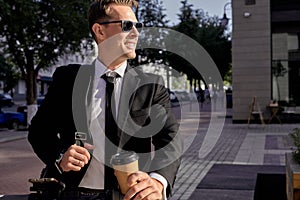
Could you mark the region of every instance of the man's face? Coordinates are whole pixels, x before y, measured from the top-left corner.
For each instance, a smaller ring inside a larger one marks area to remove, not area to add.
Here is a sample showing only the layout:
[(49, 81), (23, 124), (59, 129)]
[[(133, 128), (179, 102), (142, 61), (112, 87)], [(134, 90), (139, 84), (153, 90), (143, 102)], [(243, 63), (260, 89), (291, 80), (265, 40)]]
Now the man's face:
[[(99, 54), (100, 60), (105, 62), (108, 67), (112, 63), (116, 63), (118, 64), (128, 59), (132, 59), (136, 57), (135, 51), (138, 39), (139, 32), (137, 30), (135, 26), (128, 32), (122, 32), (122, 28), (121, 23), (110, 23), (108, 24), (96, 24), (100, 27), (102, 35), (98, 41), (99, 49)], [(127, 6), (112, 4), (110, 7), (110, 18), (107, 22), (111, 21), (126, 20), (134, 22), (138, 22), (133, 11), (129, 6)]]

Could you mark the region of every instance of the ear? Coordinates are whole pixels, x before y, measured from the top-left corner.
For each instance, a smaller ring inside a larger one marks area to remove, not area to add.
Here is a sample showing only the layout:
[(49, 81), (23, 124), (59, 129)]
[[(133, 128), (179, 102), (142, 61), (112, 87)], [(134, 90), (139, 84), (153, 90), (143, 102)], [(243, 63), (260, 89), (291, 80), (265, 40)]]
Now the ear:
[(104, 34), (102, 30), (102, 26), (96, 23), (94, 25), (93, 23), (92, 29), (98, 42), (103, 40), (103, 38)]

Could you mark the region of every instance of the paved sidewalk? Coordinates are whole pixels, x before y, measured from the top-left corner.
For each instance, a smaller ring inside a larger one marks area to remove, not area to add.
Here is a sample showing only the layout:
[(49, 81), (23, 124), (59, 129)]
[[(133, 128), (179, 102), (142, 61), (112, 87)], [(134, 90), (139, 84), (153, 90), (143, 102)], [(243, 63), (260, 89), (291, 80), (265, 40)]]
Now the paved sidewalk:
[(27, 131), (25, 130), (19, 130), (19, 131), (4, 129), (0, 129), (0, 143), (7, 142), (15, 140), (22, 139), (27, 137)]
[[(291, 151), (290, 147), (292, 146), (291, 140), (288, 135), (293, 129), (300, 126), (300, 124), (267, 124), (264, 128), (259, 124), (251, 124), (248, 129), (246, 124), (231, 124), (230, 111), (227, 114), (219, 112), (210, 112), (210, 104), (206, 104), (200, 112), (196, 112), (200, 107), (196, 104), (186, 104), (179, 108), (174, 108), (175, 114), (180, 118), (180, 127), (181, 133), (184, 143), (185, 150), (182, 161), (173, 191), (173, 196), (170, 200), (192, 200), (191, 196), (197, 189), (197, 187), (211, 169), (216, 164), (250, 165), (275, 166), (284, 166), (284, 153)], [(27, 131), (16, 131), (0, 130), (0, 142), (4, 142), (27, 137)], [(253, 199), (253, 191), (248, 191), (246, 196), (242, 200)], [(213, 200), (222, 200), (220, 199), (210, 199)]]
[[(231, 119), (223, 115), (219, 116), (220, 120), (223, 117), (225, 123), (223, 128), (222, 120), (216, 124), (209, 124), (209, 119), (212, 113), (206, 108), (200, 110), (200, 124), (196, 113), (190, 112), (191, 108), (187, 107), (182, 112), (182, 117), (181, 126), (182, 130), (181, 134), (184, 139), (185, 151), (174, 188), (174, 192), (171, 200), (188, 200), (199, 184), (212, 167), (216, 164), (252, 165), (284, 166), (285, 162), (284, 157), (285, 153), (291, 151), (292, 142), (288, 135), (293, 129), (300, 126), (299, 124), (267, 124), (264, 128), (259, 124), (251, 124), (248, 129), (247, 124), (232, 124)], [(209, 130), (218, 127), (222, 127), (221, 133), (217, 134)], [(243, 200), (248, 199), (253, 199), (253, 195), (254, 191), (250, 191), (247, 197), (243, 197)], [(201, 146), (208, 146), (213, 145), (204, 156), (202, 150), (207, 150)], [(214, 134), (218, 137), (211, 136), (210, 140), (205, 140), (206, 134)], [(199, 125), (199, 130), (189, 128)], [(223, 198), (227, 200), (232, 198)], [(205, 144), (205, 142), (210, 144)]]

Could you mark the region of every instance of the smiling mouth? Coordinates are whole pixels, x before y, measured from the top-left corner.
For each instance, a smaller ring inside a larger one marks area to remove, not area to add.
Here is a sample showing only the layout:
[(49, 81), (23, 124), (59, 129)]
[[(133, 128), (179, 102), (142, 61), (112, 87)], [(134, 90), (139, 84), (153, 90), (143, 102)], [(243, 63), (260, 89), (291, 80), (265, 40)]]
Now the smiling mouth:
[(136, 43), (128, 42), (124, 44), (126, 45), (125, 46), (130, 49), (135, 49), (136, 47)]

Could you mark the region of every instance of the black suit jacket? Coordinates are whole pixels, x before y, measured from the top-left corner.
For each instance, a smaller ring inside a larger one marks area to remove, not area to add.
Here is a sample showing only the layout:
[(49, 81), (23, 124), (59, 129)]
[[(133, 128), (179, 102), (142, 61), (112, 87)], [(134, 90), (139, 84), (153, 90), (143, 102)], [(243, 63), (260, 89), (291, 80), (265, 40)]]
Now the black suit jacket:
[[(178, 131), (178, 125), (173, 115), (169, 100), (167, 89), (163, 86), (163, 82), (160, 76), (144, 73), (137, 69), (128, 66), (124, 75), (117, 123), (118, 125), (118, 145), (124, 149), (134, 151), (139, 154), (139, 166), (141, 171), (158, 173), (165, 177), (169, 184), (167, 190), (169, 195), (180, 163), (180, 158), (182, 151), (182, 146)], [(43, 102), (31, 122), (29, 129), (28, 139), (37, 155), (47, 165), (47, 170), (52, 171), (47, 176), (53, 176), (63, 181), (69, 188), (78, 186), (88, 166), (87, 164), (80, 172), (70, 172), (59, 174), (54, 165), (56, 159), (69, 148), (69, 146), (75, 143), (75, 132), (85, 132), (90, 136), (89, 132), (92, 104), (91, 104), (94, 75), (94, 65), (87, 66), (73, 65), (58, 67), (53, 76), (53, 81)], [(151, 146), (154, 147), (155, 153), (151, 153)], [(88, 137), (89, 142), (92, 143), (92, 138)]]

